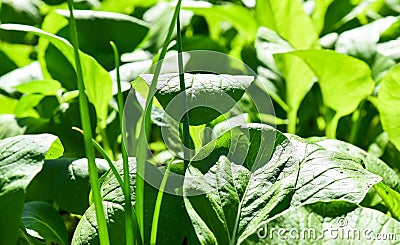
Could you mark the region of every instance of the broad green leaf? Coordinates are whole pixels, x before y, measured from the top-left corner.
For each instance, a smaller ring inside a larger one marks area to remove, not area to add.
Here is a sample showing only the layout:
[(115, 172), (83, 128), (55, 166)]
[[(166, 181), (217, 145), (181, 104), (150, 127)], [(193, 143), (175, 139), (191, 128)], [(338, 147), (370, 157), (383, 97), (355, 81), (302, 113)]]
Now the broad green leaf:
[(400, 220), (400, 194), (396, 191), (386, 185), (382, 183), (379, 183), (374, 186), (374, 188), (379, 195), (382, 199), (384, 201), (385, 205), (388, 209), (392, 215), (392, 216), (398, 220)]
[[(290, 126), (288, 129), (291, 133), (295, 133), (295, 127), (297, 120), (297, 112), (303, 99), (311, 88), (314, 82), (314, 73), (302, 59), (286, 53), (293, 50), (290, 44), (285, 41), (274, 31), (264, 27), (260, 27), (257, 36), (256, 46), (258, 58), (269, 68), (276, 73), (285, 78), (285, 84), (280, 86), (280, 82), (278, 78), (274, 81), (273, 85), (268, 86), (264, 80), (268, 80), (268, 76), (259, 69), (260, 78), (268, 88), (271, 87), (273, 88), (268, 91), (274, 100), (283, 99), (287, 108), (284, 108), (288, 114), (289, 121), (291, 121)], [(281, 93), (281, 97), (277, 95)], [(272, 87), (277, 87), (276, 90)], [(272, 80), (273, 76), (269, 79)]]
[[(109, 43), (111, 41), (115, 42), (121, 54), (133, 51), (144, 39), (149, 29), (148, 23), (128, 15), (117, 13), (99, 11), (85, 10), (75, 10), (74, 15), (79, 33), (79, 46), (81, 50), (94, 58), (107, 69), (114, 68), (113, 53)], [(70, 34), (69, 25), (57, 31), (56, 35), (60, 36), (70, 41)], [(69, 10), (57, 10), (56, 12), (65, 18), (69, 18)]]
[(209, 3), (201, 1), (200, 1), (186, 3), (184, 1), (182, 4), (182, 9), (187, 10), (191, 10), (197, 15), (203, 16), (206, 20), (211, 29), (218, 25), (223, 21), (226, 21), (232, 25), (236, 29), (243, 39), (244, 39), (248, 42), (252, 42), (257, 32), (258, 24), (255, 19), (251, 12), (246, 8), (242, 6), (232, 4), (218, 5), (213, 5)]
[(305, 12), (300, 1), (286, 0), (276, 1), (272, 0), (256, 1), (256, 13), (257, 19), (261, 25), (265, 26), (277, 32), (283, 38), (287, 41), (296, 49), (319, 48), (318, 35), (309, 16)]
[(382, 33), (386, 30), (394, 23), (399, 19), (396, 17), (390, 16), (385, 18), (379, 19), (369, 24), (356, 28), (347, 31), (340, 34), (337, 40), (335, 49), (337, 52), (346, 54), (363, 60), (369, 64), (372, 64), (375, 58), (376, 52), (377, 47), (376, 46), (379, 40)]
[(13, 114), (16, 106), (18, 102), (18, 100), (14, 99), (11, 98), (0, 94), (0, 104), (4, 106), (1, 106), (0, 109), (0, 114)]
[[(332, 130), (336, 130), (338, 119), (353, 112), (362, 100), (372, 93), (375, 84), (371, 77), (371, 72), (367, 64), (362, 61), (355, 58), (351, 57), (328, 50), (304, 50), (291, 53), (302, 58), (310, 67), (318, 78), (323, 98), (324, 104), (336, 112), (331, 123), (334, 125)], [(331, 134), (330, 137), (335, 136)]]
[(275, 54), (274, 56), (278, 67), (280, 71), (285, 79), (286, 91), (286, 103), (289, 108), (288, 115), (289, 123), (288, 132), (292, 133), (296, 133), (295, 128), (297, 120), (297, 112), (299, 108), (302, 101), (311, 88), (315, 81), (315, 77), (314, 73), (310, 68), (305, 61), (300, 58), (289, 53), (285, 54)]
[(13, 113), (20, 117), (21, 115), (25, 115), (26, 111), (32, 109), (37, 106), (40, 102), (45, 96), (41, 94), (27, 94), (23, 96), (22, 96), (18, 102)]
[(327, 13), (328, 8), (330, 5), (334, 0), (314, 0), (314, 6), (311, 16), (310, 16), (313, 23), (318, 34), (320, 34), (322, 31), (324, 26), (326, 11)]
[(28, 45), (14, 44), (3, 42), (2, 42), (0, 46), (0, 50), (5, 53), (12, 62), (18, 67), (22, 67), (28, 65), (32, 62), (32, 58), (31, 60), (30, 55), (34, 48), (32, 46)]
[[(88, 167), (86, 158), (83, 159), (60, 158), (55, 160), (47, 161), (44, 163), (43, 168), (32, 180), (27, 189), (26, 200), (31, 201), (43, 201), (56, 203), (61, 209), (74, 214), (83, 214), (89, 206), (89, 196), (90, 188)], [(100, 177), (108, 168), (106, 161), (102, 159), (96, 159), (97, 170)]]
[(398, 150), (400, 150), (400, 128), (398, 125), (400, 118), (400, 65), (396, 65), (396, 66), (389, 70), (387, 74), (382, 79), (380, 88), (378, 94), (378, 107), (383, 128), (388, 134), (390, 141), (395, 145)]
[(5, 224), (0, 231), (0, 244), (15, 244), (16, 239), (24, 202), (25, 191), (29, 183), (41, 169), (45, 159), (54, 159), (62, 155), (63, 151), (61, 143), (57, 137), (49, 134), (42, 134), (38, 135), (25, 135), (8, 138), (0, 141), (0, 218), (0, 223)]
[(0, 90), (13, 97), (17, 97), (17, 91), (15, 87), (21, 84), (27, 83), (34, 80), (39, 80), (43, 79), (39, 62), (34, 62), (26, 66), (16, 69), (0, 77)]
[(374, 175), (363, 169), (360, 161), (347, 155), (328, 151), (316, 145), (294, 137), (288, 138), (278, 131), (266, 125), (249, 124), (248, 126), (236, 127), (208, 144), (194, 157), (185, 174), (184, 192), (185, 205), (197, 235), (201, 243), (208, 244), (239, 244), (248, 236), (254, 233), (258, 225), (292, 206), (297, 206), (322, 200), (341, 200), (360, 203), (371, 186), (380, 181), (380, 177)]
[[(108, 72), (91, 57), (83, 52), (80, 52), (80, 56), (83, 70), (83, 77), (87, 95), (89, 100), (96, 108), (97, 116), (104, 125), (108, 114), (108, 104), (112, 97), (112, 82)], [(73, 48), (71, 44), (65, 39), (46, 32), (34, 27), (14, 24), (1, 24), (0, 28), (4, 30), (15, 30), (33, 33), (46, 39), (59, 49), (68, 60), (72, 64), (75, 66)]]
[(47, 96), (53, 95), (57, 95), (59, 90), (61, 89), (61, 85), (58, 81), (49, 79), (47, 80), (37, 80), (22, 84), (16, 86), (15, 88), (18, 92), (32, 94), (32, 93), (41, 94)]
[[(168, 193), (164, 193), (163, 198), (160, 215), (157, 239), (157, 244), (182, 244), (185, 238), (188, 238), (192, 228), (188, 219), (182, 203), (182, 197), (173, 195)], [(124, 213), (123, 204), (124, 206), (124, 196), (120, 187), (116, 179), (110, 170), (102, 179), (101, 189), (103, 204), (106, 211), (106, 216), (111, 244), (125, 244)], [(99, 239), (97, 231), (97, 225), (93, 203), (86, 211), (79, 223), (74, 234), (72, 244), (76, 245), (81, 244), (99, 244)], [(145, 224), (144, 244), (149, 244), (151, 226), (154, 207), (158, 192), (158, 188), (152, 186), (145, 182), (144, 218)], [(146, 174), (145, 179), (152, 178), (152, 181), (156, 180), (158, 187), (164, 174), (151, 164), (146, 164)], [(136, 161), (133, 157), (129, 159), (132, 192), (135, 190)], [(115, 165), (122, 176), (122, 162), (120, 161)], [(135, 194), (132, 193), (132, 205), (135, 203)], [(167, 182), (167, 186), (172, 183)]]
[(7, 138), (24, 134), (26, 130), (26, 128), (19, 124), (16, 118), (11, 114), (3, 114), (1, 115), (0, 116), (0, 140), (3, 139)]
[[(1, 4), (0, 15), (0, 23), (16, 23), (30, 25), (35, 25), (40, 23), (42, 18), (39, 9), (39, 2), (30, 0), (20, 0), (16, 1), (12, 0), (3, 0)], [(23, 33), (8, 32), (0, 31), (0, 38), (5, 41), (15, 43), (26, 43), (27, 39), (25, 34)]]
[(318, 202), (311, 204), (292, 208), (285, 211), (271, 220), (260, 224), (252, 235), (246, 238), (243, 244), (282, 244), (282, 240), (287, 244), (336, 244), (340, 245), (345, 244), (395, 244), (397, 239), (400, 223), (394, 219), (378, 211), (367, 208), (359, 207), (351, 203), (343, 202)]
[[(229, 111), (242, 96), (253, 80), (253, 76), (240, 76), (205, 74), (193, 74), (185, 73), (186, 98), (180, 91), (180, 85), (179, 76), (174, 73), (160, 75), (158, 79), (156, 97), (167, 113), (177, 121), (181, 121), (186, 111), (184, 111), (182, 100), (186, 99), (190, 125), (198, 125), (205, 124), (212, 121), (220, 115)], [(150, 85), (153, 76), (152, 74), (145, 74), (140, 76)]]
[(353, 157), (359, 158), (363, 160), (363, 164), (365, 169), (372, 173), (373, 173), (382, 177), (382, 181), (384, 184), (397, 191), (400, 192), (400, 176), (391, 168), (384, 162), (378, 158), (369, 153), (368, 153), (361, 149), (349, 143), (337, 140), (330, 139), (327, 139), (316, 142), (316, 143), (321, 146), (328, 150), (338, 152), (345, 153)]
[(22, 222), (26, 229), (28, 234), (34, 237), (44, 241), (48, 244), (57, 243), (55, 244), (63, 245), (68, 244), (68, 236), (66, 228), (63, 220), (54, 208), (49, 204), (45, 202), (38, 202), (28, 202), (24, 204), (22, 215)]

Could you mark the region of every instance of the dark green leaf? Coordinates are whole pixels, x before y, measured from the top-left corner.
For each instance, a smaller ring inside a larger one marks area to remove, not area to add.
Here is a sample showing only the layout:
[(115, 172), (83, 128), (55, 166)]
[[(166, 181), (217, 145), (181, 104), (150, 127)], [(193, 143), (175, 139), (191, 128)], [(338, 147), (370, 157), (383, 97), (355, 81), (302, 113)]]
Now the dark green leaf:
[(61, 143), (57, 137), (49, 134), (43, 134), (39, 135), (25, 135), (8, 138), (0, 141), (0, 223), (7, 224), (0, 229), (0, 244), (15, 244), (24, 202), (25, 190), (30, 182), (41, 169), (45, 159), (54, 159), (62, 155), (63, 151)]

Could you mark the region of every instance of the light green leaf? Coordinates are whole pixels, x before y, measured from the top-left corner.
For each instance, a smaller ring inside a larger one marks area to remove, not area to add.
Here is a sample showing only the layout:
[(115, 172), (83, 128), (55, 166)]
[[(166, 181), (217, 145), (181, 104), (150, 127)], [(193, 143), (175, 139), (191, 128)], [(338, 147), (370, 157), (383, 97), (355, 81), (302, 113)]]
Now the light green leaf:
[(398, 20), (398, 17), (389, 16), (388, 17), (379, 19), (369, 24), (356, 28), (347, 31), (340, 34), (336, 42), (336, 46), (335, 48), (337, 52), (342, 53), (361, 59), (370, 64), (372, 64), (375, 57), (378, 42), (382, 33), (386, 30), (394, 23)]
[[(8, 138), (0, 141), (0, 218), (0, 223), (5, 224), (0, 231), (0, 244), (15, 244), (16, 239), (24, 202), (25, 190), (30, 182), (41, 169), (46, 158), (55, 158), (61, 156), (63, 152), (59, 141), (57, 137), (49, 134), (43, 134), (39, 135), (25, 135)], [(49, 156), (49, 152), (52, 152)]]
[(63, 220), (54, 208), (49, 204), (45, 202), (26, 202), (24, 206), (22, 214), (22, 222), (26, 229), (28, 234), (32, 236), (41, 240), (45, 240), (46, 244), (56, 243), (60, 245), (68, 244), (68, 236), (66, 228)]
[(364, 168), (370, 172), (382, 177), (382, 181), (384, 184), (397, 191), (400, 192), (400, 176), (391, 168), (384, 162), (371, 154), (366, 152), (360, 148), (349, 143), (343, 141), (330, 139), (324, 139), (315, 143), (321, 146), (328, 150), (338, 152), (345, 153), (353, 157), (362, 159), (363, 161)]
[[(185, 238), (192, 232), (192, 228), (182, 204), (182, 197), (167, 193), (164, 193), (158, 225), (157, 244), (182, 244)], [(111, 244), (125, 244), (124, 213), (123, 204), (124, 206), (124, 197), (122, 190), (112, 172), (108, 171), (102, 178), (101, 190), (103, 203), (106, 214)], [(152, 183), (157, 182), (156, 186), (152, 186), (145, 182), (144, 211), (144, 221), (145, 225), (144, 230), (144, 244), (149, 244), (150, 235), (153, 213), (159, 186), (161, 182), (163, 175), (154, 165), (146, 164), (146, 174), (145, 179), (151, 178)], [(97, 231), (97, 225), (93, 203), (86, 211), (79, 223), (74, 234), (72, 244), (76, 245), (85, 244), (99, 244), (99, 239)], [(133, 157), (129, 159), (132, 196), (132, 205), (135, 205), (135, 194), (133, 193), (135, 189), (136, 161)], [(123, 171), (122, 166), (122, 161), (117, 161), (116, 167), (122, 176)], [(167, 186), (171, 184), (168, 180)]]
[(0, 114), (13, 114), (16, 106), (17, 106), (18, 102), (18, 100), (14, 99), (11, 98), (0, 94), (0, 104), (4, 106), (1, 106), (0, 109)]
[[(55, 160), (47, 161), (44, 163), (43, 168), (33, 179), (27, 189), (26, 200), (31, 201), (41, 201), (54, 202), (62, 209), (70, 213), (82, 215), (89, 206), (89, 194), (90, 190), (88, 166), (86, 158), (83, 159), (60, 158)], [(105, 173), (108, 168), (108, 165), (104, 159), (96, 159), (97, 169), (99, 176)]]
[(24, 127), (18, 123), (17, 119), (11, 114), (4, 114), (0, 115), (0, 140), (3, 139), (10, 137), (21, 135), (26, 131), (26, 127)]
[(218, 5), (213, 5), (209, 3), (201, 1), (195, 1), (187, 3), (183, 2), (182, 9), (187, 10), (191, 10), (197, 15), (204, 16), (211, 30), (212, 26), (218, 26), (223, 21), (230, 23), (239, 33), (243, 39), (244, 39), (248, 42), (253, 42), (257, 32), (258, 24), (250, 11), (246, 8), (242, 6), (232, 4)]
[(398, 150), (400, 150), (400, 127), (397, 125), (400, 120), (400, 65), (396, 65), (396, 66), (389, 70), (387, 74), (382, 79), (380, 88), (378, 94), (378, 107), (383, 128), (388, 134), (390, 141), (395, 145)]
[[(210, 122), (216, 118), (221, 114), (228, 112), (242, 96), (253, 80), (253, 76), (240, 76), (205, 74), (193, 74), (185, 73), (186, 98), (180, 91), (180, 83), (178, 74), (171, 73), (160, 75), (158, 79), (156, 97), (165, 110), (171, 117), (177, 121), (181, 121), (185, 112), (183, 106), (182, 99), (186, 99), (190, 125), (198, 125)], [(149, 84), (151, 83), (153, 74), (145, 74), (140, 76)]]
[(334, 3), (334, 0), (314, 0), (314, 8), (310, 17), (312, 17), (311, 18), (316, 30), (319, 34), (322, 32), (324, 26), (326, 11), (327, 13), (328, 8), (333, 1)]
[(272, 220), (261, 223), (252, 235), (246, 238), (243, 244), (282, 244), (282, 240), (287, 244), (336, 244), (340, 245), (345, 244), (395, 244), (400, 227), (400, 223), (394, 219), (378, 211), (368, 208), (358, 207), (352, 203), (342, 202), (318, 202), (289, 209), (283, 212)]
[[(104, 124), (108, 114), (108, 104), (112, 97), (112, 82), (108, 72), (91, 57), (83, 52), (80, 52), (80, 56), (83, 68), (83, 77), (87, 95), (90, 102), (95, 106), (98, 117)], [(73, 48), (69, 42), (63, 38), (54, 35), (46, 32), (34, 27), (14, 24), (1, 24), (0, 28), (4, 30), (12, 30), (30, 32), (47, 39), (62, 52), (65, 57), (69, 60), (69, 62), (75, 66)]]
[(22, 96), (18, 102), (15, 108), (14, 113), (15, 114), (18, 116), (24, 115), (28, 110), (32, 109), (37, 106), (40, 102), (45, 96), (41, 94), (27, 94), (23, 96)]
[(15, 87), (21, 84), (27, 83), (34, 80), (39, 80), (43, 79), (39, 62), (34, 62), (30, 64), (21, 68), (16, 69), (0, 77), (0, 90), (4, 91), (7, 94), (11, 96), (16, 97), (17, 89), (16, 91)]
[(304, 50), (291, 53), (302, 58), (310, 67), (318, 78), (323, 98), (324, 104), (335, 112), (334, 117), (330, 120), (327, 131), (328, 137), (335, 137), (335, 132), (338, 120), (342, 117), (351, 113), (356, 109), (360, 102), (372, 93), (375, 84), (371, 77), (371, 71), (366, 63), (358, 59), (341, 54), (328, 50)]
[(282, 37), (290, 43), (294, 48), (298, 49), (319, 48), (318, 35), (309, 16), (305, 12), (300, 1), (286, 0), (276, 1), (272, 0), (256, 1), (256, 16), (260, 24), (276, 31)]
[(266, 125), (249, 124), (249, 125), (234, 128), (202, 148), (194, 158), (185, 174), (184, 191), (185, 205), (197, 235), (201, 243), (228, 244), (240, 243), (247, 237), (255, 232), (258, 225), (292, 206), (297, 206), (322, 200), (328, 201), (335, 200), (342, 200), (357, 203), (361, 202), (372, 185), (380, 181), (380, 177), (374, 175), (363, 169), (360, 161), (347, 155), (328, 151), (314, 144), (309, 143), (302, 139), (293, 137), (289, 139), (281, 133)]
[(59, 90), (61, 89), (61, 85), (58, 81), (50, 79), (46, 80), (36, 80), (26, 83), (18, 85), (15, 88), (18, 92), (31, 94), (32, 93), (41, 94), (47, 96), (53, 95), (57, 95)]
[(374, 187), (376, 191), (382, 199), (384, 201), (385, 205), (388, 209), (392, 215), (392, 216), (398, 220), (400, 220), (400, 194), (394, 190), (382, 183), (377, 183)]

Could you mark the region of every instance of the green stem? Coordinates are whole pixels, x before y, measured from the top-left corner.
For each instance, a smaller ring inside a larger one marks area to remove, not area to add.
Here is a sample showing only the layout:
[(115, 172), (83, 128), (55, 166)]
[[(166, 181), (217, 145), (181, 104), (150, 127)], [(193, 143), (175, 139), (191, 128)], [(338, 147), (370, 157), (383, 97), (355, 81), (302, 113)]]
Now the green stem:
[(339, 119), (341, 118), (339, 117), (335, 114), (335, 116), (329, 121), (327, 123), (325, 131), (326, 131), (326, 135), (327, 137), (332, 139), (336, 139), (336, 133)]
[(167, 167), (161, 183), (159, 191), (157, 197), (153, 215), (152, 225), (151, 230), (150, 243), (151, 245), (155, 245), (156, 243), (158, 226), (159, 218), (161, 207), (163, 195), (167, 181), (171, 166), (174, 159), (175, 158), (172, 158)]
[(184, 170), (186, 170), (188, 166), (190, 157), (189, 143), (190, 139), (189, 140), (190, 135), (189, 120), (188, 113), (185, 111), (187, 110), (186, 91), (184, 77), (183, 61), (182, 52), (182, 42), (181, 38), (180, 21), (180, 16), (178, 13), (176, 24), (177, 22), (177, 36), (178, 58), (178, 65), (180, 84), (180, 91), (182, 96), (183, 114), (184, 112), (183, 119), (183, 131), (182, 136), (183, 134), (184, 152)]
[(297, 109), (290, 109), (287, 115), (288, 119), (287, 132), (291, 134), (295, 134), (296, 133), (297, 115)]
[(68, 0), (68, 5), (70, 13), (70, 31), (72, 42), (74, 49), (75, 63), (79, 93), (79, 103), (81, 119), (84, 133), (84, 143), (86, 156), (88, 160), (89, 177), (91, 186), (94, 203), (95, 206), (96, 218), (98, 225), (99, 240), (102, 245), (109, 245), (109, 238), (105, 216), (102, 201), (100, 190), (100, 185), (98, 179), (98, 175), (97, 168), (95, 162), (94, 147), (93, 149), (91, 127), (89, 115), (88, 103), (85, 91), (83, 79), (81, 61), (80, 63), (79, 49), (78, 34), (74, 17), (73, 12), (73, 0)]
[(352, 118), (352, 126), (350, 134), (349, 141), (350, 143), (355, 144), (357, 139), (358, 135), (362, 120), (361, 117), (362, 117), (361, 114), (364, 109), (366, 102), (365, 104), (365, 100), (361, 102), (357, 110), (353, 113)]
[(129, 245), (133, 245), (135, 241), (133, 231), (137, 237), (140, 233), (137, 227), (133, 227), (136, 222), (133, 218), (133, 213), (131, 201), (130, 176), (129, 164), (127, 151), (125, 143), (125, 136), (123, 126), (123, 99), (121, 86), (119, 69), (120, 65), (120, 59), (118, 50), (116, 46), (112, 41), (110, 43), (113, 49), (115, 62), (116, 71), (117, 79), (117, 85), (118, 89), (117, 98), (119, 114), (121, 137), (121, 150), (123, 163), (124, 181), (124, 186), (120, 186), (124, 189), (125, 208), (125, 212), (126, 244)]
[(171, 39), (177, 17), (179, 13), (180, 7), (182, 0), (178, 0), (174, 13), (173, 17), (170, 23), (166, 39), (157, 62), (155, 72), (149, 90), (146, 100), (145, 111), (140, 129), (137, 149), (137, 153), (136, 186), (136, 201), (135, 206), (138, 224), (141, 233), (142, 241), (144, 241), (144, 220), (143, 216), (144, 214), (144, 182), (145, 164), (147, 157), (147, 137), (150, 127), (150, 121), (151, 107), (153, 102), (153, 98), (156, 91), (157, 80), (161, 70), (162, 62), (164, 58), (167, 51), (168, 45)]
[(113, 152), (110, 146), (107, 134), (105, 128), (104, 129), (101, 125), (100, 127), (98, 127), (102, 140), (103, 148), (106, 153), (114, 159), (115, 159), (115, 157)]

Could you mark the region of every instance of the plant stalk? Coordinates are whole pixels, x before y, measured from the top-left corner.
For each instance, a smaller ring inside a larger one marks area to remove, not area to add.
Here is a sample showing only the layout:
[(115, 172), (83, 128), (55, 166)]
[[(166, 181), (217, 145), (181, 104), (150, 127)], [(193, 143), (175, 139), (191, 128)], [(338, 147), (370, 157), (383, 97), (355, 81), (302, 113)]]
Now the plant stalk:
[[(117, 99), (119, 114), (120, 125), (121, 137), (121, 151), (123, 163), (124, 181), (123, 180), (124, 186), (121, 186), (124, 192), (124, 197), (125, 203), (124, 210), (125, 208), (125, 213), (126, 245), (132, 245), (136, 242), (134, 236), (140, 238), (140, 232), (137, 226), (136, 218), (135, 220), (134, 217), (131, 200), (130, 177), (130, 171), (129, 166), (128, 155), (125, 142), (125, 137), (123, 125), (123, 108), (124, 110), (123, 102), (123, 98), (121, 86), (119, 69), (120, 65), (120, 58), (119, 53), (117, 47), (114, 42), (110, 42), (113, 49), (116, 69), (118, 91), (117, 95)], [(133, 225), (136, 224), (136, 226)]]
[(70, 30), (71, 38), (74, 50), (76, 73), (77, 71), (77, 80), (79, 92), (79, 103), (82, 125), (84, 133), (83, 136), (86, 156), (88, 161), (89, 176), (92, 192), (95, 208), (96, 218), (98, 225), (99, 239), (101, 245), (109, 245), (109, 238), (105, 216), (102, 201), (100, 190), (100, 184), (99, 184), (97, 168), (95, 162), (94, 148), (92, 142), (92, 135), (87, 98), (85, 92), (81, 62), (80, 63), (79, 49), (78, 34), (73, 13), (73, 0), (68, 0), (68, 6), (70, 13)]
[(138, 142), (137, 151), (136, 188), (136, 201), (135, 206), (138, 224), (142, 240), (144, 242), (144, 217), (143, 219), (144, 211), (144, 182), (145, 164), (147, 157), (147, 140), (150, 127), (150, 117), (154, 95), (156, 91), (156, 87), (159, 75), (161, 71), (162, 63), (167, 51), (168, 45), (171, 39), (177, 17), (179, 13), (182, 0), (178, 0), (178, 2), (175, 8), (174, 14), (169, 26), (167, 36), (157, 62), (156, 67), (146, 100), (145, 111), (140, 129), (139, 137)]
[(189, 117), (187, 111), (186, 88), (185, 89), (184, 72), (183, 64), (182, 49), (182, 45), (180, 25), (180, 15), (178, 14), (176, 23), (177, 29), (177, 36), (178, 58), (178, 67), (180, 83), (180, 94), (183, 95), (182, 97), (183, 113), (184, 113), (182, 121), (183, 125), (183, 133), (182, 133), (184, 148), (184, 170), (186, 170), (188, 166), (191, 157), (190, 155), (189, 144), (190, 138)]

